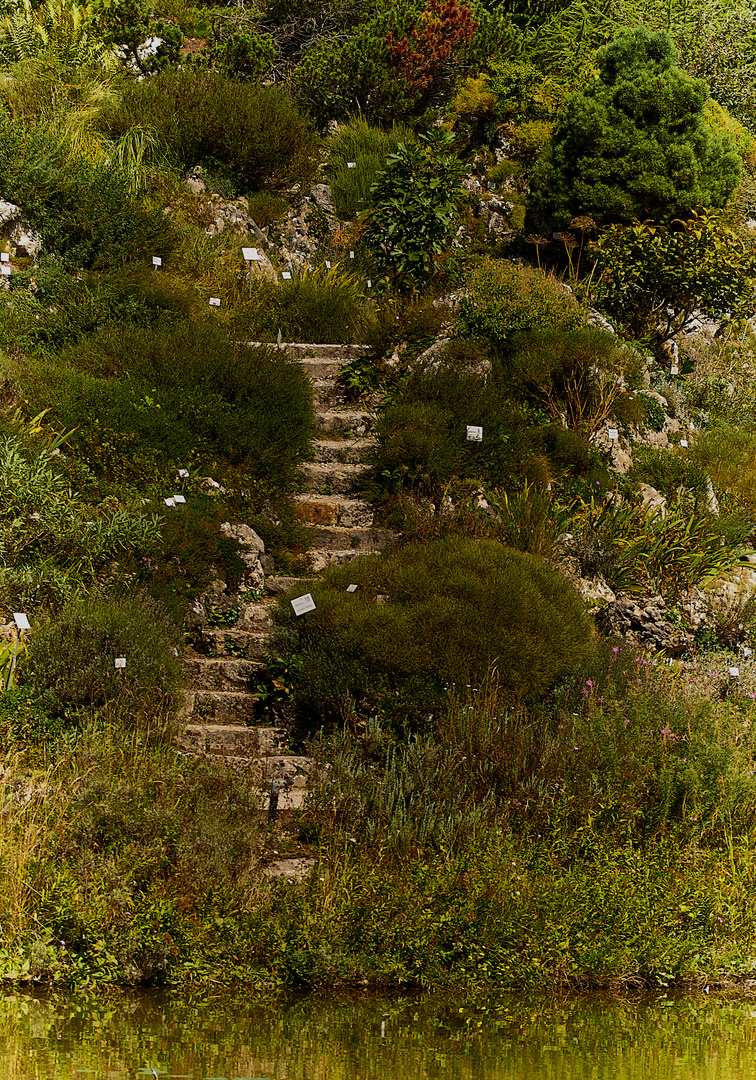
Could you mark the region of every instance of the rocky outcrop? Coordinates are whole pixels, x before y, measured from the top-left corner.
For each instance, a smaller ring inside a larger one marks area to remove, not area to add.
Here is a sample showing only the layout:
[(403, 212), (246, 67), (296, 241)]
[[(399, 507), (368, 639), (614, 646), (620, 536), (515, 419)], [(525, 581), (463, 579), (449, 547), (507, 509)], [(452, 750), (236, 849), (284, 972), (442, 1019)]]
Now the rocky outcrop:
[(607, 634), (626, 637), (653, 651), (664, 651), (671, 655), (679, 655), (689, 648), (693, 640), (692, 634), (673, 624), (668, 617), (665, 602), (661, 596), (637, 597), (621, 593), (612, 601), (601, 608), (596, 615), (596, 623)]

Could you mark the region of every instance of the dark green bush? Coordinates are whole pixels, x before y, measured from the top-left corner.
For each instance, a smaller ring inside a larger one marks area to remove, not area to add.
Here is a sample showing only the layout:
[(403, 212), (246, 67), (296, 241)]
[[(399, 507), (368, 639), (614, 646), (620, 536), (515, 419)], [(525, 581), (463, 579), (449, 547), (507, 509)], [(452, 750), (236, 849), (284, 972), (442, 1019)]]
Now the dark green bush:
[(211, 159), (228, 167), (240, 183), (252, 190), (279, 190), (310, 179), (314, 173), (315, 137), (305, 117), (281, 90), (233, 80), (221, 74), (193, 69), (170, 69), (152, 78), (129, 83), (120, 99), (105, 115), (104, 123), (109, 136), (120, 137), (136, 127), (151, 130), (162, 151), (185, 168)]
[[(303, 590), (301, 586), (282, 601), (276, 615), (304, 660), (300, 701), (311, 717), (322, 718), (349, 709), (354, 700), (369, 708), (381, 707), (407, 720), (421, 718), (445, 700), (446, 687), (481, 683), (491, 667), (496, 667), (503, 696), (513, 700), (537, 698), (591, 654), (593, 634), (579, 596), (560, 573), (539, 558), (518, 552), (493, 541), (454, 536), (425, 545), (414, 543), (332, 569), (310, 587), (317, 609), (298, 622), (288, 601)], [(345, 592), (350, 582), (358, 585), (356, 592)]]
[(501, 344), (509, 340), (512, 334), (519, 332), (558, 330), (565, 331), (577, 329), (585, 324), (585, 313), (571, 293), (554, 278), (532, 268), (521, 267), (504, 260), (485, 259), (467, 278), (465, 293), (460, 302), (459, 329), (462, 336), (468, 335)]
[(621, 31), (598, 55), (599, 77), (569, 98), (558, 115), (551, 140), (536, 169), (532, 180), (533, 206), (540, 227), (565, 229), (576, 215), (588, 215), (601, 223), (673, 218), (700, 206), (723, 207), (741, 177), (742, 165), (733, 140), (724, 132), (714, 135), (706, 124), (704, 107), (710, 93), (706, 84), (677, 67), (678, 53), (670, 34), (637, 27)]
[(90, 338), (63, 353), (65, 366), (46, 367), (37, 374), (27, 392), (37, 406), (49, 406), (55, 419), (67, 429), (77, 428), (71, 444), (84, 452), (96, 472), (104, 467), (103, 454), (115, 465), (119, 454), (139, 453), (153, 460), (158, 468), (185, 464), (191, 452), (216, 455), (233, 465), (244, 465), (279, 490), (291, 481), (295, 466), (307, 453), (312, 426), (311, 386), (304, 371), (283, 352), (267, 348), (253, 348), (231, 340), (216, 322), (184, 322), (165, 329), (131, 327), (127, 335), (118, 323), (107, 324)]
[[(94, 593), (69, 601), (56, 616), (36, 626), (28, 648), (33, 688), (53, 713), (59, 715), (79, 707), (100, 707), (115, 701), (125, 716), (131, 706), (135, 711), (178, 691), (181, 685), (181, 670), (177, 657), (181, 634), (159, 603), (144, 593), (119, 596)], [(126, 670), (115, 669), (115, 657), (126, 656)]]

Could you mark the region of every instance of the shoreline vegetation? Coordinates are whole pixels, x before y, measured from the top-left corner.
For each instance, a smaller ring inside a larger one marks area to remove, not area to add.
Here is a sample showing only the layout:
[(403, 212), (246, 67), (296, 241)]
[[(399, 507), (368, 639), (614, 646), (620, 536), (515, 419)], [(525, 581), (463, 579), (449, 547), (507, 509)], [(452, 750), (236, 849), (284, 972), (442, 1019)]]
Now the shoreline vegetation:
[[(579, 0), (429, 0), (248, 5), (4, 0), (0, 15), (0, 984), (70, 990), (161, 986), (176, 992), (445, 991), (482, 995), (502, 988), (753, 989), (756, 972), (756, 470), (756, 143), (756, 12), (729, 0), (670, 1), (663, 17), (632, 1), (588, 7)], [(276, 728), (288, 753), (315, 760), (303, 808), (270, 815), (259, 776), (177, 747), (189, 676), (182, 659), (199, 626), (228, 630), (222, 644), (257, 700), (248, 726)], [(324, 462), (342, 464), (376, 529), (397, 540), (385, 550), (352, 560), (348, 551), (314, 574), (309, 550), (316, 528), (349, 536), (331, 480), (315, 481)], [(263, 673), (232, 639), (244, 603), (261, 601), (272, 579), (278, 596)], [(323, 344), (359, 345), (325, 391)], [(310, 522), (296, 501), (310, 480), (323, 504)], [(324, 394), (335, 416), (315, 460)], [(300, 621), (289, 600), (309, 590), (316, 609)], [(308, 871), (285, 880), (265, 873), (285, 859)]]

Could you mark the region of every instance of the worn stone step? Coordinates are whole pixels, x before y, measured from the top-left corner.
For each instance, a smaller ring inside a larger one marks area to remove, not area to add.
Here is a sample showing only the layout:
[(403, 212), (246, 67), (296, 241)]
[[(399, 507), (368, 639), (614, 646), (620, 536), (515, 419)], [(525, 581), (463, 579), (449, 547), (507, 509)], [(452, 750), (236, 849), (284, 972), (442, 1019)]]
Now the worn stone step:
[(301, 343), (285, 343), (283, 346), (292, 358), (302, 360), (325, 357), (340, 358), (346, 363), (361, 356), (370, 351), (368, 346), (349, 344), (323, 344)]
[(304, 482), (306, 492), (314, 494), (325, 492), (330, 488), (329, 494), (347, 494), (354, 491), (356, 485), (360, 478), (368, 469), (367, 465), (355, 463), (344, 464), (335, 462), (306, 462), (300, 466), (299, 473)]
[(293, 497), (293, 515), (300, 520), (315, 525), (339, 525), (345, 528), (356, 527), (371, 527), (373, 520), (373, 508), (366, 500), (339, 495), (321, 495), (301, 494)]
[(355, 439), (345, 440), (314, 440), (313, 447), (316, 463), (324, 463), (335, 462), (340, 464), (361, 463), (378, 441), (372, 438)]
[[(229, 725), (218, 724), (186, 723), (178, 737), (179, 746), (188, 753), (230, 756), (243, 756), (256, 759), (267, 758), (273, 755), (284, 755), (288, 740), (288, 734), (285, 728), (260, 728), (237, 724)], [(261, 767), (260, 776), (264, 775)]]
[(267, 650), (270, 634), (273, 628), (272, 619), (265, 630), (257, 631), (240, 630), (236, 628), (204, 627), (196, 628), (193, 633), (195, 652), (208, 657), (250, 659), (262, 657)]
[(184, 667), (188, 679), (195, 690), (250, 690), (254, 681), (265, 668), (264, 661), (243, 658), (219, 656), (211, 657), (190, 653), (184, 661)]
[(194, 701), (191, 716), (194, 721), (210, 724), (226, 724), (241, 723), (253, 719), (258, 699), (255, 694), (247, 691), (222, 691), (197, 689), (193, 695)]
[(375, 413), (370, 411), (356, 409), (344, 408), (342, 409), (328, 409), (317, 412), (315, 420), (317, 430), (324, 433), (340, 433), (345, 437), (353, 437), (362, 438), (373, 430), (375, 422)]
[(302, 369), (314, 382), (323, 381), (329, 381), (332, 386), (337, 379), (342, 369), (351, 362), (351, 358), (336, 358), (329, 356), (300, 359), (299, 364)]
[(360, 554), (370, 553), (381, 550), (397, 539), (396, 534), (390, 530), (374, 527), (363, 527), (313, 526), (308, 532), (312, 548), (335, 551), (344, 551), (352, 549)]

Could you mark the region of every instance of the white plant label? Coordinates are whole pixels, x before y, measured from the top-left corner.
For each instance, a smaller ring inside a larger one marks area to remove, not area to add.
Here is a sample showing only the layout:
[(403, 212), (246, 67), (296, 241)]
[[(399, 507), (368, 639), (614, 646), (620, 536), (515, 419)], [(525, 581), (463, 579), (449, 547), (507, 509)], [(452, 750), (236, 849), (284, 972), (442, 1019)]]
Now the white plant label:
[(245, 261), (258, 261), (260, 258), (257, 247), (243, 247), (242, 250), (243, 257)]
[(351, 584), (346, 587), (346, 592), (349, 593), (354, 593), (357, 589), (358, 588), (357, 584)]
[(729, 668), (729, 675), (732, 677), (738, 677), (740, 673), (738, 667), (734, 666)]
[(165, 497), (164, 500), (165, 505), (169, 507), (175, 507), (175, 501), (173, 497)]
[(749, 646), (744, 646), (742, 650), (744, 658), (749, 658), (752, 654), (752, 650)]
[(356, 168), (356, 162), (347, 162), (347, 167), (350, 169)]
[(692, 432), (696, 430), (695, 426), (693, 422), (689, 422), (689, 430)]
[(372, 280), (368, 279), (367, 283), (367, 287), (370, 288), (372, 288)]
[(152, 262), (153, 266), (158, 267), (162, 265), (162, 259), (161, 257), (153, 256), (152, 258)]
[(609, 428), (607, 432), (610, 441), (617, 441), (619, 437), (619, 433), (618, 429)]
[(482, 426), (470, 425), (466, 425), (466, 440), (469, 441), (482, 442), (483, 436), (483, 430)]
[(685, 438), (680, 441), (680, 446), (683, 448), (688, 448), (688, 442)]
[(186, 468), (182, 468), (178, 470), (178, 474), (179, 478), (185, 479), (189, 477), (189, 472)]
[(115, 670), (125, 670), (126, 666), (126, 657), (115, 657)]
[(181, 494), (173, 495), (174, 505), (182, 504), (186, 504), (186, 500), (185, 496)]
[(3, 263), (0, 267), (0, 272), (4, 276), (11, 276), (11, 267)]
[(211, 297), (209, 300), (210, 307), (211, 306), (219, 307), (221, 304), (221, 299), (216, 297)]
[(312, 597), (311, 594), (307, 593), (291, 601), (291, 605), (296, 615), (300, 616), (316, 609), (316, 606)]
[(670, 369), (670, 375), (675, 376), (679, 374), (679, 367), (676, 365), (672, 365)]
[(30, 623), (28, 617), (25, 613), (14, 612), (13, 617), (16, 627), (20, 630), (26, 630), (30, 629)]
[(349, 258), (354, 260), (355, 254), (353, 250), (350, 250), (349, 253)]
[(0, 253), (0, 262), (7, 263), (10, 261), (10, 257), (8, 253)]
[(331, 262), (327, 260), (326, 259), (325, 265), (327, 269), (331, 269)]
[(285, 280), (291, 280), (291, 273), (288, 271), (283, 271), (281, 275), (282, 279)]

